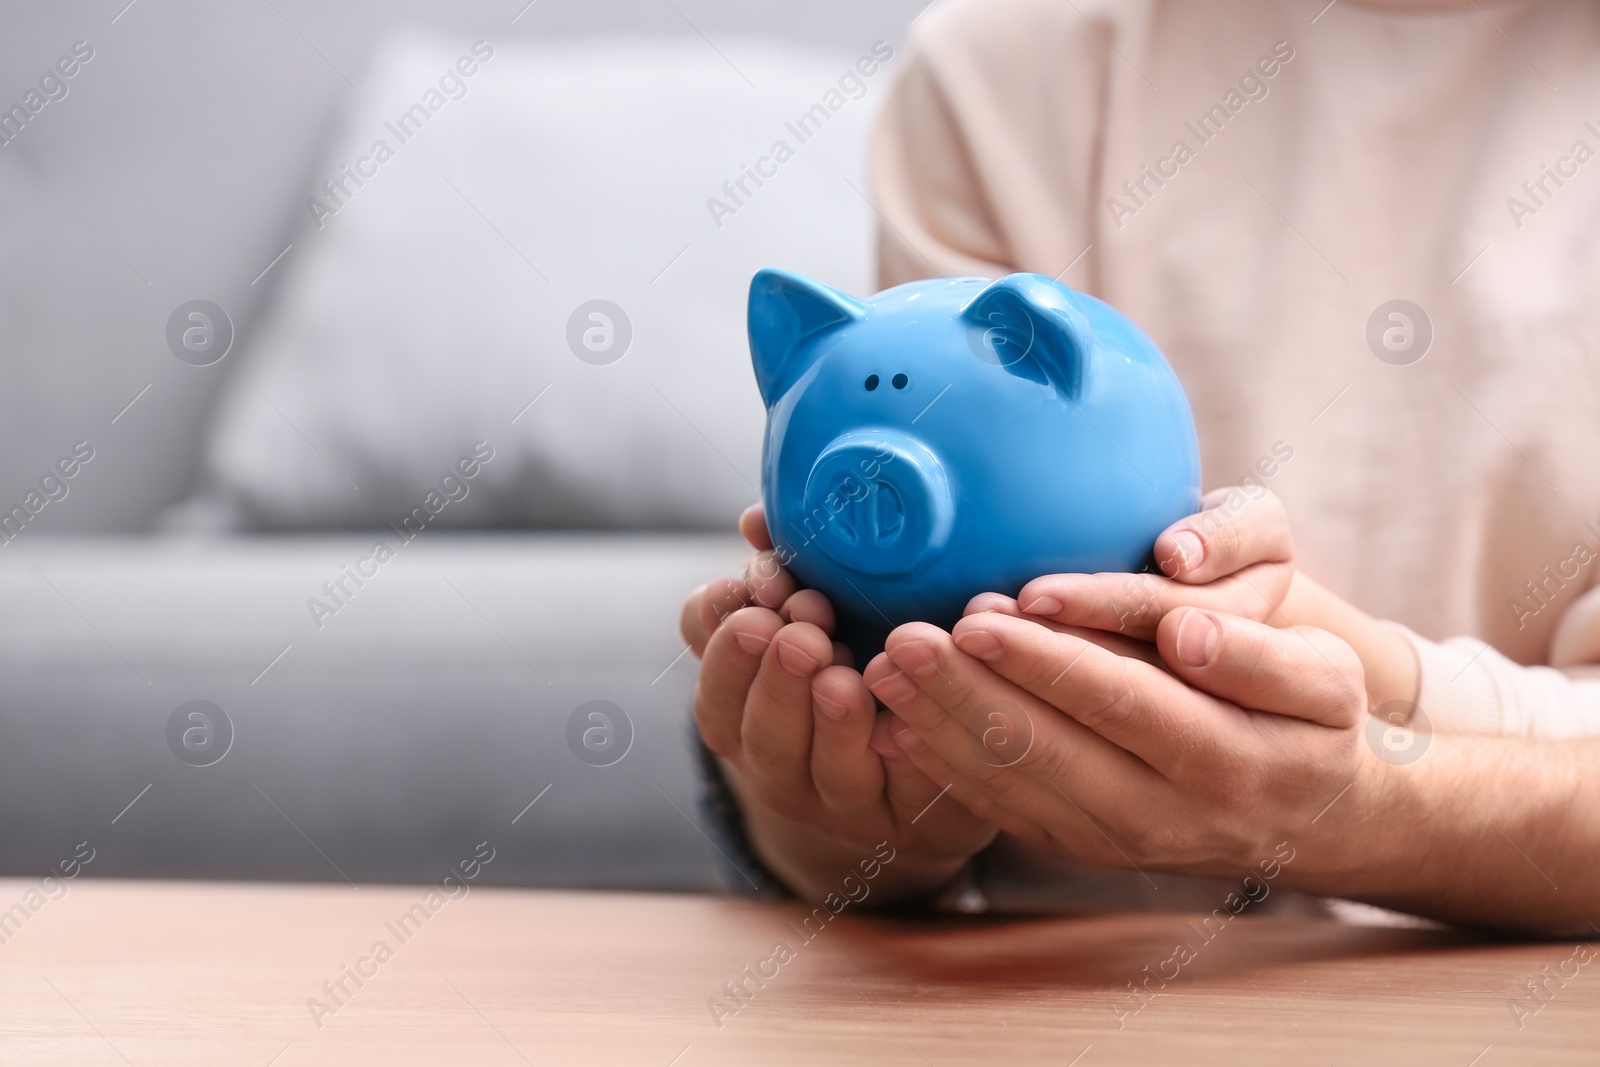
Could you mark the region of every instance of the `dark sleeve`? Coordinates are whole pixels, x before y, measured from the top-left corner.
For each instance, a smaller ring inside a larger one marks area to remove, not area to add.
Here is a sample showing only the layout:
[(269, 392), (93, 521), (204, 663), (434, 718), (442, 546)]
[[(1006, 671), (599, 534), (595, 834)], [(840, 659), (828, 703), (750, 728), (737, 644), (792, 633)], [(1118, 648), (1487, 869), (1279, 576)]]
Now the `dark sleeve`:
[(731, 891), (741, 895), (773, 899), (791, 897), (789, 891), (760, 861), (749, 841), (742, 813), (716, 759), (690, 721), (691, 745), (696, 757), (700, 783), (699, 805), (707, 836), (719, 858), (718, 863), (724, 882)]

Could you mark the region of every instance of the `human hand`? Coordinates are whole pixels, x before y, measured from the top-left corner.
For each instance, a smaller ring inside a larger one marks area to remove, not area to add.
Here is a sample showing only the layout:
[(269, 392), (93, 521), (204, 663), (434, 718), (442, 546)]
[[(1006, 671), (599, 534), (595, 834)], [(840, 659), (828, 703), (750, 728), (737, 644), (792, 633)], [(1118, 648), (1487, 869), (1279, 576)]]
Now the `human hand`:
[(1023, 612), (1059, 623), (1113, 632), (1142, 640), (1153, 640), (1162, 619), (1179, 606), (1192, 606), (1282, 626), (1291, 624), (1281, 611), (1294, 575), (1294, 541), (1282, 502), (1267, 489), (1236, 487), (1207, 493), (1201, 511), (1169, 526), (1156, 540), (1153, 553), (1162, 574), (1059, 574), (1042, 576), (1026, 584), (1015, 599)]
[(984, 593), (967, 605), (966, 613), (998, 610), (1060, 625), (1101, 630), (1151, 641), (1165, 616), (1180, 607), (1194, 607), (1268, 623), (1276, 627), (1311, 626), (1334, 634), (1352, 647), (1362, 663), (1370, 706), (1407, 716), (1418, 695), (1420, 671), (1409, 640), (1309, 578), (1294, 566), (1294, 542), (1286, 511), (1280, 499), (1264, 488), (1235, 487), (1207, 494), (1203, 510), (1168, 527), (1155, 542), (1155, 557), (1163, 574), (1062, 574), (1043, 576), (1026, 584), (1015, 599)]
[(928, 780), (887, 736), (888, 715), (881, 715), (845, 648), (833, 640), (833, 608), (819, 592), (796, 589), (792, 578), (776, 564), (758, 507), (745, 515), (740, 527), (758, 551), (742, 580), (698, 589), (684, 606), (683, 636), (704, 660), (695, 693), (695, 720), (708, 747), (716, 754), (743, 809), (753, 843), (770, 868), (803, 895), (830, 885), (855, 854), (888, 840), (896, 849), (893, 877), (905, 895), (936, 888), (954, 876), (969, 857), (990, 842), (997, 831), (947, 799), (937, 804), (942, 788)]
[[(1365, 707), (1361, 665), (1350, 648), (1329, 633), (1311, 629), (1282, 630), (1221, 613), (1181, 606), (1165, 614), (1155, 631), (1156, 648), (1169, 673), (1073, 635), (994, 611), (968, 615), (949, 634), (922, 623), (900, 627), (864, 673), (869, 687), (895, 714), (894, 735), (912, 762), (971, 811), (1032, 843), (1089, 865), (1135, 867), (1205, 875), (1233, 875), (1260, 862), (1285, 840), (1307, 857), (1296, 869), (1305, 877), (1359, 860), (1361, 824), (1381, 803), (1383, 766), (1362, 741)], [(1337, 802), (1342, 808), (1339, 819), (1321, 818)]]

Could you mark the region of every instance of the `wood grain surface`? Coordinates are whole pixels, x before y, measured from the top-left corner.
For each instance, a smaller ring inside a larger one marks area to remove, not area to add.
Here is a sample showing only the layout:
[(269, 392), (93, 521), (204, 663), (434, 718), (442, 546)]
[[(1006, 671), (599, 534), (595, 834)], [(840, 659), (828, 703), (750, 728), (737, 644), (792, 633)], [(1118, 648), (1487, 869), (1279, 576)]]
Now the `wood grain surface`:
[[(428, 887), (274, 886), (76, 880), (56, 899), (27, 896), (37, 883), (0, 882), (0, 1064), (303, 1067), (310, 1065), (562, 1064), (694, 1067), (716, 1064), (1043, 1064), (1084, 1067), (1118, 1064), (1421, 1064), (1454, 1067), (1600, 1062), (1600, 963), (1590, 946), (1563, 942), (1508, 945), (1457, 933), (1242, 916), (1218, 931), (1194, 916), (1148, 915), (1079, 918), (892, 920), (844, 912), (806, 927), (804, 906), (690, 896), (472, 889), (453, 900)], [(734, 1001), (725, 983), (742, 983), (748, 993)], [(1129, 991), (1157, 971), (1146, 996)]]

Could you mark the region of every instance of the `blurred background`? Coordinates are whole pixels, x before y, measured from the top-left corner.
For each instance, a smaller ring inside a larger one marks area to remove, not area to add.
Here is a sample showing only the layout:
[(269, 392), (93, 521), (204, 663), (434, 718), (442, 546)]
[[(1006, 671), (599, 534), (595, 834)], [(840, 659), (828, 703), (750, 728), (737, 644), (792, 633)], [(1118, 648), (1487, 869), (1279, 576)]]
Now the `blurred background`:
[(702, 889), (717, 886), (722, 868), (698, 810), (688, 714), (694, 664), (675, 633), (686, 590), (744, 559), (730, 524), (756, 493), (762, 416), (743, 338), (745, 286), (760, 266), (787, 266), (859, 294), (872, 289), (866, 141), (924, 0), (794, 4), (752, 0), (372, 2), (116, 0), (10, 7), (0, 54), (0, 658), (0, 874), (41, 875), (90, 844), (86, 875), (429, 882), (484, 840), (497, 850), (483, 877), (496, 883)]

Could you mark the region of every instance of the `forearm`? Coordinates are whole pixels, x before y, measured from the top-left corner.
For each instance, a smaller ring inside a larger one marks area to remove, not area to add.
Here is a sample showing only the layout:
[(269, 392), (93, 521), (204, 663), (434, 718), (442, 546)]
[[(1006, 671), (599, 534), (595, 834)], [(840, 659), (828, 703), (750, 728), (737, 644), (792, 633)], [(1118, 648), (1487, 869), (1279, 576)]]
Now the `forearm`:
[(1594, 936), (1600, 917), (1600, 741), (1547, 742), (1436, 735), (1423, 758), (1409, 766), (1380, 765), (1357, 793), (1325, 813), (1294, 868), (1301, 889), (1368, 902), (1456, 923), (1551, 935)]
[[(808, 824), (786, 818), (761, 803), (742, 787), (736, 771), (724, 762), (723, 771), (742, 811), (750, 845), (767, 869), (801, 899), (815, 904), (831, 893), (839, 893), (842, 880), (852, 874), (860, 881), (862, 862), (875, 859), (875, 845), (832, 836)], [(871, 881), (871, 895), (862, 903), (870, 908), (927, 902), (957, 877), (965, 865), (965, 859), (933, 860), (917, 857), (891, 840), (888, 844), (896, 849), (893, 860), (880, 863), (878, 876)]]

